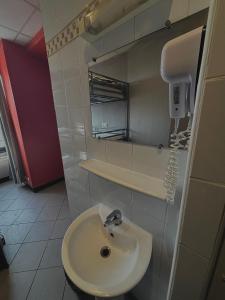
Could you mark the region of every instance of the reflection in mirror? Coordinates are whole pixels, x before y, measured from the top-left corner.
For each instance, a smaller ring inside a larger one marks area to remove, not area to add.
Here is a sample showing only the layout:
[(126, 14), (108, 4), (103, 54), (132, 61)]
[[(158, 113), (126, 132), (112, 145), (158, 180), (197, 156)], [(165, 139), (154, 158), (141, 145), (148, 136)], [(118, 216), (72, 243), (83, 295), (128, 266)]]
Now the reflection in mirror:
[[(105, 55), (93, 60), (89, 65), (89, 78), (90, 96), (92, 120), (92, 137), (100, 139), (116, 140), (160, 147), (168, 147), (170, 143), (170, 134), (174, 127), (173, 121), (171, 121), (169, 113), (169, 87), (168, 83), (164, 82), (160, 74), (161, 56), (164, 45), (169, 41), (206, 23), (207, 17), (206, 11), (186, 19), (173, 25), (170, 29), (163, 29), (139, 40), (125, 46)], [(187, 127), (187, 119), (184, 118), (180, 124), (181, 129)]]

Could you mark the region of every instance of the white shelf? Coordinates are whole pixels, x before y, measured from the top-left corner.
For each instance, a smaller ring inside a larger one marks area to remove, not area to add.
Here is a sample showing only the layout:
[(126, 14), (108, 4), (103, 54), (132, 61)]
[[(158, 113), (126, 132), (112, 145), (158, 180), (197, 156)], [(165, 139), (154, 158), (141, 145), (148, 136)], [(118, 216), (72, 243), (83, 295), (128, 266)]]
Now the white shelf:
[(158, 198), (162, 200), (166, 200), (166, 191), (163, 185), (163, 180), (143, 174), (143, 173), (136, 172), (129, 169), (122, 168), (115, 165), (104, 162), (99, 160), (92, 159), (90, 160), (82, 161), (79, 165), (84, 169), (99, 176), (116, 183), (126, 187), (145, 194), (151, 196)]

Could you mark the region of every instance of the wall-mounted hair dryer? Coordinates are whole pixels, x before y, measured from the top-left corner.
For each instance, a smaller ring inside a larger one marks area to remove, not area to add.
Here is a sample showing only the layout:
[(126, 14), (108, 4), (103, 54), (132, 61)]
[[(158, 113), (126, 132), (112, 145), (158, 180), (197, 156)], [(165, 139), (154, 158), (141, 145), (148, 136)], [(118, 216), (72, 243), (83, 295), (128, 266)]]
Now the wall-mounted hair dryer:
[(194, 111), (195, 96), (197, 80), (197, 73), (200, 55), (200, 51), (203, 29), (203, 27), (199, 27), (166, 43), (162, 51), (161, 62), (161, 75), (164, 81), (169, 82), (169, 110), (171, 118), (185, 118), (189, 113), (193, 115)]
[[(167, 192), (167, 201), (173, 204), (174, 202), (176, 190), (178, 174), (178, 162), (177, 155), (178, 149), (187, 149), (191, 133), (192, 119), (194, 111), (196, 90), (198, 79), (198, 75), (201, 63), (205, 32), (204, 27), (199, 27), (166, 43), (162, 51), (161, 62), (161, 75), (164, 81), (169, 82), (169, 112), (171, 118), (175, 119), (175, 126), (174, 131), (171, 135), (170, 146), (170, 156), (168, 162), (168, 167), (164, 181), (164, 185)], [(189, 118), (189, 122), (187, 128), (184, 130), (179, 132), (179, 120), (188, 116)]]

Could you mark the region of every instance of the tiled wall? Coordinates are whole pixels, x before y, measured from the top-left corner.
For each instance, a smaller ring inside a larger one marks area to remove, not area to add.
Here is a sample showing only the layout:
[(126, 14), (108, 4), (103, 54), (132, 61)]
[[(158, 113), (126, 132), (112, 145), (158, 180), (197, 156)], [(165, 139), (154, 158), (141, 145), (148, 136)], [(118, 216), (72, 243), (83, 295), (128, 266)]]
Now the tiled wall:
[[(118, 208), (122, 210), (123, 214), (145, 229), (151, 232), (154, 236), (152, 263), (150, 268), (144, 280), (137, 287), (134, 292), (140, 300), (149, 300), (149, 296), (152, 292), (152, 300), (160, 299), (159, 293), (164, 293), (164, 300), (168, 282), (174, 246), (174, 240), (165, 238), (168, 237), (167, 231), (171, 231), (170, 234), (174, 238), (176, 231), (176, 226), (172, 223), (177, 223), (179, 202), (172, 208), (168, 208), (166, 202), (137, 193), (91, 174), (86, 171), (79, 168), (78, 164), (82, 159), (91, 158), (101, 159), (121, 166), (129, 168), (155, 176), (160, 177), (164, 176), (165, 169), (167, 162), (167, 155), (162, 155), (163, 152), (156, 149), (147, 147), (121, 143), (100, 141), (92, 139), (90, 135), (90, 109), (88, 89), (87, 68), (86, 63), (77, 68), (83, 61), (77, 59), (83, 52), (83, 48), (86, 43), (81, 39), (76, 39), (69, 45), (53, 56), (49, 58), (51, 72), (53, 81), (53, 88), (59, 131), (69, 201), (71, 209), (76, 216), (77, 210), (81, 212), (95, 204), (102, 202), (113, 208)], [(162, 258), (164, 263), (161, 265)]]
[(224, 24), (225, 16), (225, 2), (222, 0), (215, 0), (211, 12), (213, 17), (212, 22), (212, 27), (209, 37), (209, 50), (206, 59), (206, 69), (203, 75), (203, 85), (200, 94), (200, 101), (196, 124), (197, 133), (194, 139), (193, 165), (192, 168), (189, 188), (188, 190), (182, 230), (180, 234), (178, 253), (177, 267), (172, 295), (172, 300), (196, 300), (203, 299), (205, 295), (210, 268), (217, 248), (217, 242), (220, 240), (225, 221), (224, 217), (225, 199), (225, 141), (224, 137), (225, 117), (225, 60), (224, 56), (225, 50)]
[[(148, 147), (114, 142), (100, 141), (91, 138), (90, 129), (90, 111), (87, 62), (92, 57), (105, 53), (147, 34), (164, 26), (165, 20), (169, 17), (171, 1), (162, 1), (158, 2), (151, 12), (149, 9), (136, 18), (135, 23), (132, 19), (92, 45), (81, 38), (77, 38), (49, 58), (52, 83), (64, 168), (67, 188), (71, 210), (76, 215), (77, 211), (81, 212), (97, 203), (102, 202), (114, 208), (120, 208), (127, 217), (153, 234), (154, 238), (153, 245), (153, 253), (149, 269), (141, 282), (133, 291), (139, 300), (165, 300), (166, 296), (170, 273), (176, 234), (181, 195), (181, 191), (178, 189), (175, 205), (170, 207), (166, 202), (137, 193), (89, 173), (78, 166), (80, 160), (91, 158), (100, 159), (158, 177), (162, 177), (167, 163), (167, 152)], [(55, 21), (58, 16), (60, 25), (62, 11), (58, 0), (54, 2), (41, 0), (41, 7), (43, 12), (45, 33), (48, 40), (61, 26)], [(78, 14), (81, 7), (79, 2), (74, 15)], [(159, 7), (162, 13), (160, 17), (155, 13)], [(185, 158), (181, 159), (184, 164), (181, 170), (185, 170)], [(51, 24), (52, 14), (54, 11), (54, 20)], [(71, 9), (71, 4), (63, 10)], [(70, 17), (71, 13), (65, 12)]]

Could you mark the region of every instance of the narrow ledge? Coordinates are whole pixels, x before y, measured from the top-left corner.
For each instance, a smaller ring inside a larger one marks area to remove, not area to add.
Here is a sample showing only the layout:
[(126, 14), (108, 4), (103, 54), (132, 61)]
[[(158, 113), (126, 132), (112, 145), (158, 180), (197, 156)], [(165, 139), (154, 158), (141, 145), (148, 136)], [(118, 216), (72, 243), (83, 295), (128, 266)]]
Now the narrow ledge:
[(129, 169), (119, 167), (115, 165), (98, 160), (94, 159), (91, 159), (80, 162), (79, 166), (84, 169), (99, 176), (123, 186), (145, 194), (149, 196), (152, 196), (160, 199), (166, 201), (166, 190), (163, 185), (163, 180), (159, 178), (152, 177), (145, 174), (133, 171)]

